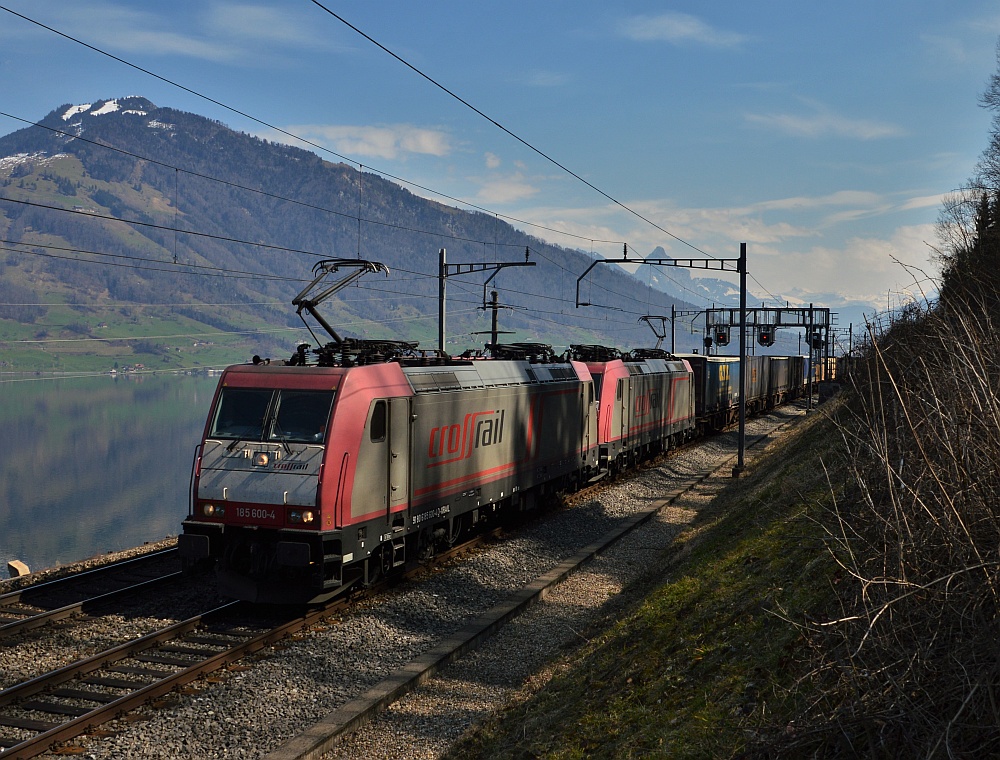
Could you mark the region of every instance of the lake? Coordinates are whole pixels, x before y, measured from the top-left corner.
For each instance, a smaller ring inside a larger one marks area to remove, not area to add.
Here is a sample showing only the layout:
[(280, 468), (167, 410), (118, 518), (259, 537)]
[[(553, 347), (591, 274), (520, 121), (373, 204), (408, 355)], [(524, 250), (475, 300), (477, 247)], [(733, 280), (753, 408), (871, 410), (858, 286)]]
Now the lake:
[(79, 377), (0, 376), (0, 522), (0, 577), (6, 577), (7, 562), (18, 558), (35, 571), (177, 535), (187, 512), (191, 467), (218, 377), (171, 374), (129, 374)]

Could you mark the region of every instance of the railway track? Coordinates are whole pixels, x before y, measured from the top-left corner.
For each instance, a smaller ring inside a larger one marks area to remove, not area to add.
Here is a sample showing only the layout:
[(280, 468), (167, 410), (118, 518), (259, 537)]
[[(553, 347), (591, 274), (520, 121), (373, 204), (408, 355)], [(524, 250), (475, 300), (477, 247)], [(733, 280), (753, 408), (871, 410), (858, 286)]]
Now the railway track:
[[(245, 602), (233, 601), (0, 691), (0, 758), (32, 758), (117, 717), (342, 611), (349, 603), (378, 593), (397, 580), (392, 579), (365, 591), (289, 617), (289, 610), (256, 606)], [(175, 576), (169, 574), (51, 610), (6, 625), (42, 625), (55, 617), (39, 622), (46, 614), (64, 615), (64, 611), (102, 602)], [(497, 535), (495, 531), (474, 538), (435, 557), (434, 564), (446, 562)], [(428, 570), (425, 565), (411, 568), (402, 578), (409, 578)]]
[(30, 586), (0, 595), (0, 640), (26, 631), (93, 611), (104, 605), (129, 596), (146, 593), (154, 587), (180, 578), (180, 562), (176, 548), (171, 548)]
[(285, 627), (295, 622), (287, 622), (280, 626), (255, 627), (246, 620), (245, 603), (232, 602), (208, 612), (166, 627), (137, 639), (0, 691), (0, 758), (29, 758), (45, 752), (54, 744), (72, 739), (92, 727), (103, 723), (268, 644), (286, 635)]

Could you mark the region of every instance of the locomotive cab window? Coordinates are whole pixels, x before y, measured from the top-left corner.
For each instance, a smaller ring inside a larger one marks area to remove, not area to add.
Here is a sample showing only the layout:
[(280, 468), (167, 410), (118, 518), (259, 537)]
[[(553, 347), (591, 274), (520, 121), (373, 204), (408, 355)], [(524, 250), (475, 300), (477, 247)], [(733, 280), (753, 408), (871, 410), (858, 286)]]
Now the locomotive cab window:
[(273, 394), (272, 390), (248, 389), (224, 389), (220, 398), (210, 435), (215, 438), (227, 438), (261, 440), (266, 416)]
[(275, 412), (269, 439), (303, 443), (315, 443), (324, 441), (333, 395), (333, 391), (301, 391), (283, 390), (277, 392)]
[(222, 391), (209, 435), (212, 438), (263, 441), (267, 440), (300, 443), (319, 443), (324, 441), (331, 407), (334, 395), (333, 391), (313, 391), (227, 388)]

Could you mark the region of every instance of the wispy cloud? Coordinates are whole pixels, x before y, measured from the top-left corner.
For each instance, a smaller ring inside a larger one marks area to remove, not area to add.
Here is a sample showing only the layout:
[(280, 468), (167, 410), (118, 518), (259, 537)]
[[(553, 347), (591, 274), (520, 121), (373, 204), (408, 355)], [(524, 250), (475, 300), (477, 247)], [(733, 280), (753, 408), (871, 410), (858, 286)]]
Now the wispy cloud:
[(562, 86), (569, 81), (569, 76), (563, 73), (551, 71), (534, 71), (527, 74), (524, 81), (531, 87), (546, 88)]
[(309, 48), (332, 47), (329, 38), (317, 34), (304, 14), (286, 9), (279, 11), (262, 4), (227, 2), (208, 2), (198, 6), (198, 11), (192, 16), (166, 11), (136, 9), (136, 5), (92, 0), (83, 0), (69, 4), (60, 3), (57, 8), (50, 2), (43, 2), (39, 8), (58, 13), (58, 29), (87, 43), (117, 54), (141, 53), (159, 56), (172, 55), (220, 63), (259, 63), (260, 48), (247, 47), (248, 40), (275, 48)]
[[(390, 160), (404, 158), (409, 154), (418, 154), (442, 157), (453, 153), (454, 146), (450, 135), (444, 131), (405, 124), (370, 126), (304, 124), (285, 127), (286, 131), (316, 143), (324, 145), (339, 153), (349, 157), (376, 158)], [(261, 134), (266, 138), (288, 143), (289, 139), (284, 135)]]
[(901, 136), (906, 133), (902, 127), (883, 121), (845, 117), (824, 107), (816, 107), (814, 113), (805, 115), (788, 113), (746, 114), (745, 119), (748, 123), (795, 137), (812, 138), (834, 137), (864, 140), (874, 140)]
[(329, 35), (318, 35), (315, 24), (310, 24), (304, 16), (287, 7), (280, 9), (265, 5), (227, 2), (209, 4), (203, 14), (204, 28), (216, 38), (233, 38), (288, 45), (319, 47), (328, 43)]
[(745, 35), (715, 28), (694, 16), (676, 12), (669, 12), (656, 15), (637, 15), (624, 20), (618, 26), (619, 34), (629, 39), (640, 41), (660, 41), (675, 44), (694, 44), (720, 48), (729, 48), (738, 46), (748, 39)]
[(539, 187), (533, 184), (519, 173), (506, 176), (494, 176), (484, 180), (478, 180), (479, 186), (475, 200), (479, 203), (487, 205), (492, 204), (505, 204), (523, 201), (535, 196), (539, 191)]
[(174, 29), (166, 16), (110, 3), (74, 3), (63, 10), (59, 29), (90, 44), (118, 53), (143, 53), (155, 55), (176, 55), (218, 62), (235, 59), (239, 54), (239, 49), (217, 38)]

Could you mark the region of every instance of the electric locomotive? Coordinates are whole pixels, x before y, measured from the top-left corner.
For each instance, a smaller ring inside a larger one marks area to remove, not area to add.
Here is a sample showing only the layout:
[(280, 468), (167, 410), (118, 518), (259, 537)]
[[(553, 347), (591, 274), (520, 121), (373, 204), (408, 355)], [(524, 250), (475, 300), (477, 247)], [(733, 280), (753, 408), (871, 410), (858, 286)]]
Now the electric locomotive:
[(530, 509), (544, 492), (588, 480), (598, 470), (597, 419), (592, 377), (582, 363), (485, 360), (429, 360), (401, 355), (391, 361), (351, 366), (264, 364), (232, 366), (223, 372), (201, 444), (193, 480), (192, 506), (178, 543), (186, 563), (215, 559), (221, 592), (227, 595), (258, 602), (316, 602), (358, 582), (369, 583), (394, 569), (454, 542), (462, 534), (503, 509)]

